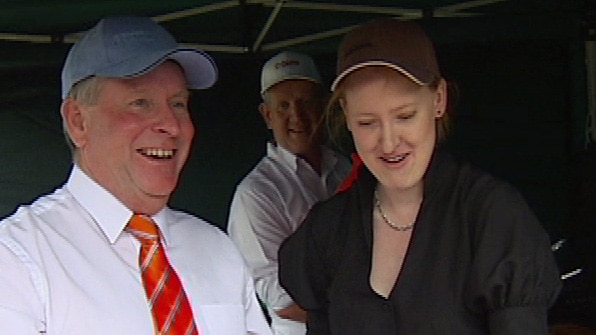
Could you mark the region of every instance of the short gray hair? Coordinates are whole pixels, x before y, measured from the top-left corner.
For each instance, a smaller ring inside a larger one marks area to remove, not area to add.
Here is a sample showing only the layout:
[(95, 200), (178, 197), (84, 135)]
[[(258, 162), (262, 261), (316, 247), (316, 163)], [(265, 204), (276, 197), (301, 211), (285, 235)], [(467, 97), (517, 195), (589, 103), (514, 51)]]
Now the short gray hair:
[[(68, 93), (65, 99), (63, 102), (62, 108), (64, 108), (64, 102), (67, 99), (72, 99), (79, 103), (89, 106), (96, 105), (98, 102), (102, 81), (100, 77), (93, 76), (82, 80), (75, 84)], [(76, 148), (74, 143), (68, 134), (66, 121), (63, 117), (62, 123), (64, 135), (68, 146), (74, 159)]]

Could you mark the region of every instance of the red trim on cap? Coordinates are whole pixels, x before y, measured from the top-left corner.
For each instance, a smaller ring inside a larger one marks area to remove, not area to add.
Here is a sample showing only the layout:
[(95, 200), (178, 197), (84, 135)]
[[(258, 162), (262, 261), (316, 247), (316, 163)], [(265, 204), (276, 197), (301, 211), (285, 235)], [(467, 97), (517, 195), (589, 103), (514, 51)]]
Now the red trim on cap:
[(294, 65), (300, 65), (300, 63), (298, 60), (294, 60), (290, 59), (288, 60), (283, 60), (275, 64), (275, 69), (283, 68), (284, 67)]

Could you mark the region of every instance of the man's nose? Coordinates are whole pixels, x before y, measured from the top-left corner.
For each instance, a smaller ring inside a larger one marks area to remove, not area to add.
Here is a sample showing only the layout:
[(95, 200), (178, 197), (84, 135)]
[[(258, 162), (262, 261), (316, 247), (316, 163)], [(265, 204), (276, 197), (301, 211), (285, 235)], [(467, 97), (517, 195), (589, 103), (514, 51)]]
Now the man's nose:
[(176, 111), (168, 104), (164, 104), (166, 105), (161, 105), (158, 109), (157, 114), (156, 129), (161, 132), (167, 133), (173, 136), (179, 135), (180, 131), (180, 121), (177, 115), (177, 111)]

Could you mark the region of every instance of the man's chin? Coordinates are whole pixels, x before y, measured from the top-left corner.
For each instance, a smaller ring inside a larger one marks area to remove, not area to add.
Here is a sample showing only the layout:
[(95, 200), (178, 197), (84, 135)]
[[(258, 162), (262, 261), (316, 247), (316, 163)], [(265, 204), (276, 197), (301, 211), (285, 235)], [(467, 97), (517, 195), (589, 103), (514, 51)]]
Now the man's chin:
[(161, 185), (158, 187), (149, 187), (145, 188), (143, 193), (148, 197), (154, 200), (168, 200), (173, 192), (174, 192), (176, 184), (173, 185)]

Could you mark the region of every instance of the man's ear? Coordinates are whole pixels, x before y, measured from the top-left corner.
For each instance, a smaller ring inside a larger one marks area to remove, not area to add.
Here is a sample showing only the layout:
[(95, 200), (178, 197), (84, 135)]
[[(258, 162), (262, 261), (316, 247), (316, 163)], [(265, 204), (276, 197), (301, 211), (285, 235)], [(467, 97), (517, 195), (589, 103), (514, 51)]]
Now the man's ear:
[(271, 111), (268, 106), (265, 102), (261, 102), (259, 106), (259, 110), (265, 122), (268, 129), (272, 129), (271, 126), (271, 119), (270, 115)]
[(68, 98), (63, 101), (61, 108), (61, 113), (64, 126), (75, 147), (80, 148), (86, 144), (87, 140), (87, 115), (83, 109), (85, 107), (73, 99)]

